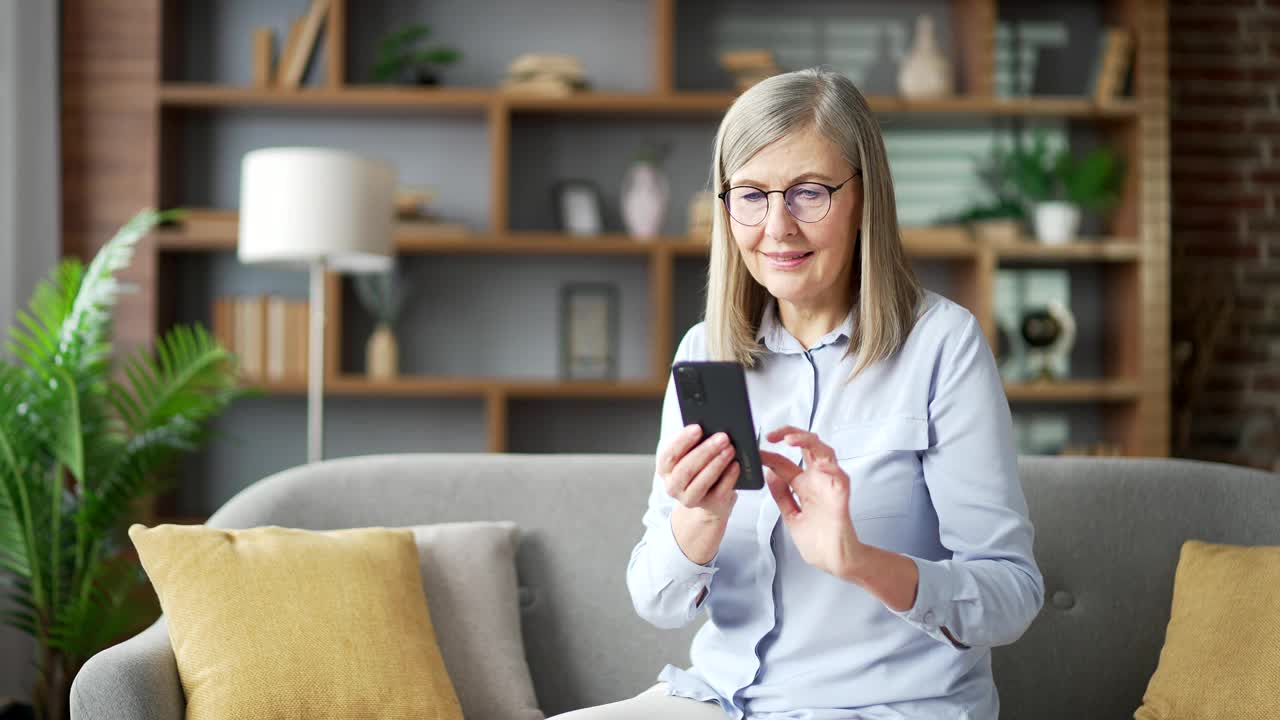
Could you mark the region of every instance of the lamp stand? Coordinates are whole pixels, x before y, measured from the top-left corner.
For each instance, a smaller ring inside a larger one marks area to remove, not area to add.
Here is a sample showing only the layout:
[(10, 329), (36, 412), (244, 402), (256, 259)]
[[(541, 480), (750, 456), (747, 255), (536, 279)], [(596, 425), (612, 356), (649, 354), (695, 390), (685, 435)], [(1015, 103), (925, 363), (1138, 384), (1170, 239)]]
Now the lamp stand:
[(323, 459), (323, 414), (324, 352), (326, 261), (322, 258), (311, 261), (310, 267), (310, 314), (308, 376), (308, 389), (307, 462), (313, 464)]

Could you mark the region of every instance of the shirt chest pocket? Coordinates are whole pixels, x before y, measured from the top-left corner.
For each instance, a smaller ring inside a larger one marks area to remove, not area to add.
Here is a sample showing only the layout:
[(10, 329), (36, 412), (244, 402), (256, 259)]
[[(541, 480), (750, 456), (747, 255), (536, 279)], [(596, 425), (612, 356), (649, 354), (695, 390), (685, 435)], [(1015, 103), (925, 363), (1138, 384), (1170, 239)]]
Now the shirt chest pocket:
[(919, 454), (928, 448), (928, 428), (926, 420), (904, 416), (888, 416), (880, 419), (846, 424), (833, 430), (829, 442), (835, 452), (838, 463), (849, 477), (851, 487), (850, 508), (852, 520), (900, 516), (909, 512), (913, 495), (922, 479)]

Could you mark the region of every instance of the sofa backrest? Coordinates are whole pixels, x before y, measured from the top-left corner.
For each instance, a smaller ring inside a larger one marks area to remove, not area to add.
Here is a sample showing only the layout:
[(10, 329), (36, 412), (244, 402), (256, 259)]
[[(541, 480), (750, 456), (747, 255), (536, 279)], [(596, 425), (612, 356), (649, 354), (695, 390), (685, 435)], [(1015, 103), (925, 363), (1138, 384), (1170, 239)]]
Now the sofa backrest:
[[(238, 494), (210, 519), (209, 525), (234, 529), (270, 524), (315, 529), (511, 519), (523, 529), (518, 562), (525, 647), (541, 708), (549, 715), (629, 697), (652, 685), (666, 662), (687, 667), (689, 643), (701, 620), (679, 631), (658, 630), (636, 617), (624, 582), (630, 550), (644, 531), (640, 521), (653, 477), (652, 455), (401, 454), (348, 458), (295, 468), (262, 480)], [(1154, 670), (1168, 620), (1173, 576), (1182, 542), (1190, 538), (1242, 544), (1280, 544), (1280, 476), (1217, 465), (1169, 460), (1021, 458), (1020, 471), (1037, 533), (1036, 556), (1046, 579), (1046, 602), (1041, 614), (1021, 641), (992, 653), (1004, 718), (1130, 718)]]

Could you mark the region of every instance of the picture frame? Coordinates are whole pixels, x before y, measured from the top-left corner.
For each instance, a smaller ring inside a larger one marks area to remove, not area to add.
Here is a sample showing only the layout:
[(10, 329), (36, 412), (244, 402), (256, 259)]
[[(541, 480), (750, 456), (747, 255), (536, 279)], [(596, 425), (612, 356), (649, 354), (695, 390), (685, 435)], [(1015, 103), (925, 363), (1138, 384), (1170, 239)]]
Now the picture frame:
[(602, 196), (598, 187), (594, 182), (584, 179), (566, 179), (555, 183), (553, 190), (553, 200), (558, 226), (562, 232), (575, 236), (593, 236), (603, 233), (603, 219)]
[(560, 289), (560, 375), (564, 380), (609, 380), (618, 378), (620, 292), (616, 285), (609, 283), (565, 283)]

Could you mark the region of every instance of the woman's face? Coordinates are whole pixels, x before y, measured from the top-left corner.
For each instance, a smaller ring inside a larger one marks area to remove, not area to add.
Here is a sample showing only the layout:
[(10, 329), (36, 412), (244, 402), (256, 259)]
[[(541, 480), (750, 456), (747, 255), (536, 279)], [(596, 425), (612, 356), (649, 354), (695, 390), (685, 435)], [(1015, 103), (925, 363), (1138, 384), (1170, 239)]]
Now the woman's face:
[[(768, 194), (768, 210), (764, 220), (754, 225), (745, 225), (729, 215), (731, 234), (751, 275), (775, 297), (800, 306), (811, 306), (844, 302), (849, 287), (856, 228), (862, 216), (862, 186), (860, 177), (855, 177), (830, 196), (830, 210), (818, 222), (801, 222), (786, 209), (782, 193)], [(751, 185), (764, 191), (783, 190), (799, 182), (812, 181), (835, 187), (856, 173), (838, 148), (813, 128), (784, 137), (765, 147), (729, 178), (728, 187)], [(808, 253), (800, 260), (786, 259)]]

